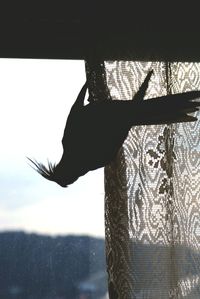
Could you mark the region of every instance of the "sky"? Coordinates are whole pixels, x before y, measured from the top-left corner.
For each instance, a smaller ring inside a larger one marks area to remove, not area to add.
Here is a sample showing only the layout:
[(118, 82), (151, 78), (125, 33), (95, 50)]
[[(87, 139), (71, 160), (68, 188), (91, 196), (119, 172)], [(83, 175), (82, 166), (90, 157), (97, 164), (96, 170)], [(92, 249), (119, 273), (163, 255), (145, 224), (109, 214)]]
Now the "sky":
[(58, 162), (62, 154), (61, 141), (68, 113), (86, 79), (84, 61), (62, 60), (1, 59), (0, 60), (0, 136), (1, 140), (0, 151), (0, 231), (19, 230), (43, 234), (58, 235), (76, 234), (104, 237), (104, 185), (103, 168), (90, 172), (71, 185), (67, 188), (63, 188), (53, 182), (46, 180), (31, 168), (26, 157), (33, 158), (45, 164), (48, 158), (51, 162)]

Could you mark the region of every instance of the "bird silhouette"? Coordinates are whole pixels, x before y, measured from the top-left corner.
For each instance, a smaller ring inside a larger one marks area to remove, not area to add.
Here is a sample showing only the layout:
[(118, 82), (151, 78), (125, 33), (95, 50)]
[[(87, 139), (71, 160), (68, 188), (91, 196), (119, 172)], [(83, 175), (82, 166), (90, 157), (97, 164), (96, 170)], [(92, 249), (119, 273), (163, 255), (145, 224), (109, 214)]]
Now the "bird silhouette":
[(127, 135), (132, 126), (141, 125), (164, 124), (196, 121), (197, 118), (188, 114), (197, 111), (200, 103), (193, 100), (200, 97), (200, 91), (193, 91), (171, 95), (163, 96), (147, 100), (143, 100), (153, 71), (150, 71), (138, 91), (135, 95), (132, 100), (112, 100), (92, 101), (88, 99), (88, 104), (84, 105), (84, 101), (88, 85), (87, 81), (83, 86), (78, 96), (69, 113), (66, 124), (62, 141), (63, 149), (63, 154), (60, 161), (57, 165), (49, 162), (47, 166), (40, 163), (33, 159), (28, 158), (35, 170), (45, 178), (49, 180), (54, 181), (63, 187), (67, 187), (89, 171), (105, 166), (111, 162), (115, 158)]

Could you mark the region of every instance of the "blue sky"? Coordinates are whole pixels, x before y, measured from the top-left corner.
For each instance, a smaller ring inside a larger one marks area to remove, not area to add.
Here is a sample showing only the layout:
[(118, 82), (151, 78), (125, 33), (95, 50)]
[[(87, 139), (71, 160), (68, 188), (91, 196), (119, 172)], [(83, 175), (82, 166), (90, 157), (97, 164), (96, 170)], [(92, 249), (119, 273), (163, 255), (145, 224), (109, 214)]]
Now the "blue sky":
[(44, 163), (48, 160), (58, 162), (62, 153), (61, 141), (67, 117), (71, 106), (75, 100), (80, 89), (85, 81), (84, 61), (60, 60), (38, 60), (0, 59), (0, 134), (1, 139), (0, 158), (0, 230), (22, 230), (56, 235), (61, 234), (87, 234), (95, 236), (104, 236), (104, 202), (103, 169), (97, 170), (87, 174), (72, 185), (65, 189), (40, 177), (28, 164), (26, 157), (34, 158)]

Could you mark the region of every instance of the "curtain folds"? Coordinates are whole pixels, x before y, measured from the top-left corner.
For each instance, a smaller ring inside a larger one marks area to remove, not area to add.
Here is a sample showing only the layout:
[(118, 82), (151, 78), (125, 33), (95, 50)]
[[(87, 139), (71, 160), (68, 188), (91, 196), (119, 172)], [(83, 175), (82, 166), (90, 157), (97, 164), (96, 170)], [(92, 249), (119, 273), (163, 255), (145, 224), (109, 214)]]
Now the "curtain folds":
[[(110, 299), (155, 299), (200, 298), (200, 142), (200, 120), (194, 123), (175, 124), (171, 125), (143, 126), (133, 127), (128, 136), (115, 161), (105, 168), (105, 221), (106, 249), (109, 292)], [(123, 100), (131, 99), (139, 88), (149, 70), (154, 70), (145, 98), (150, 98), (168, 94), (200, 89), (200, 63), (184, 63), (116, 61), (110, 61), (104, 62), (88, 60), (86, 64), (87, 76), (89, 81), (90, 91), (98, 101), (103, 98)]]

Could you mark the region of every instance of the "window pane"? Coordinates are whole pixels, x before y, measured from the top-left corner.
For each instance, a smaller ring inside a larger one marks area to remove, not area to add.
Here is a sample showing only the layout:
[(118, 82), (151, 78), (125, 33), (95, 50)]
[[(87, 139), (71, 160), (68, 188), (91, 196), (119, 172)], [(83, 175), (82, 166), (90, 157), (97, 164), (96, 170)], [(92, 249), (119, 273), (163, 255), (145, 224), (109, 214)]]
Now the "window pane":
[(9, 299), (13, 298), (28, 299), (53, 299), (102, 298), (106, 293), (106, 280), (104, 246), (104, 202), (103, 169), (89, 173), (67, 188), (62, 188), (38, 175), (29, 165), (26, 157), (34, 158), (46, 164), (48, 158), (51, 162), (58, 162), (62, 152), (61, 141), (68, 113), (80, 89), (85, 82), (84, 61), (0, 59), (0, 134), (1, 138), (0, 157), (0, 187), (1, 191), (0, 216), (0, 298)]

